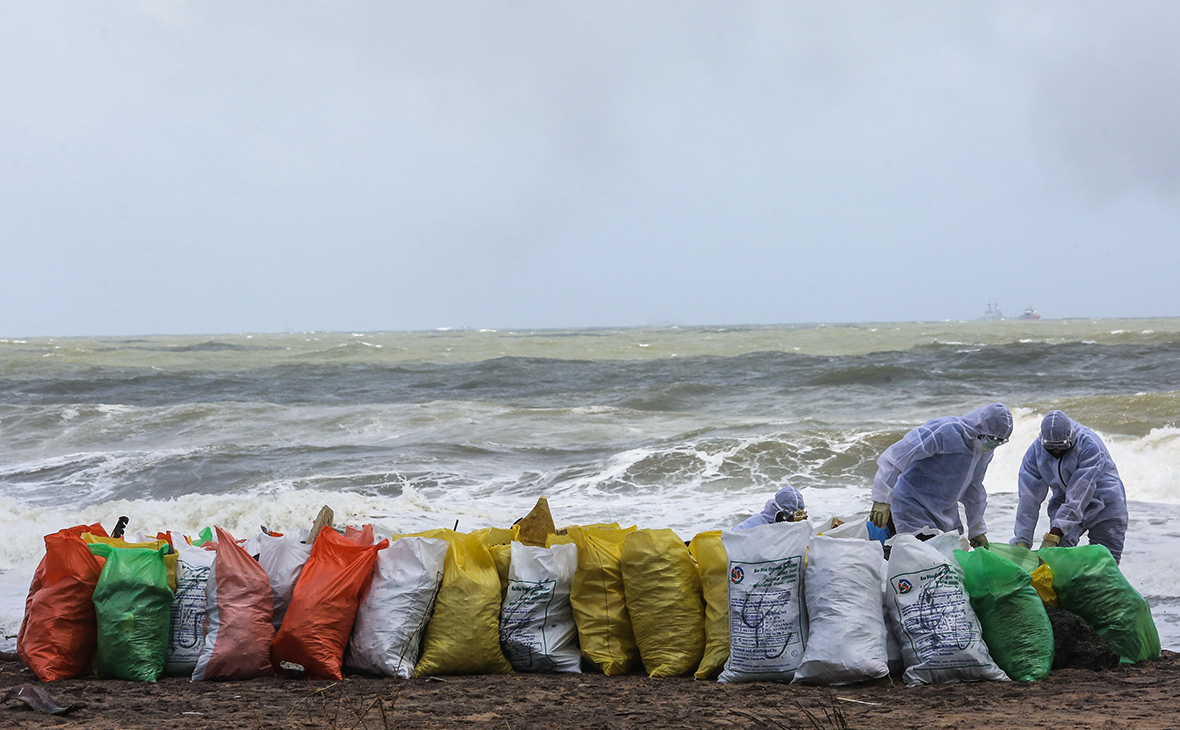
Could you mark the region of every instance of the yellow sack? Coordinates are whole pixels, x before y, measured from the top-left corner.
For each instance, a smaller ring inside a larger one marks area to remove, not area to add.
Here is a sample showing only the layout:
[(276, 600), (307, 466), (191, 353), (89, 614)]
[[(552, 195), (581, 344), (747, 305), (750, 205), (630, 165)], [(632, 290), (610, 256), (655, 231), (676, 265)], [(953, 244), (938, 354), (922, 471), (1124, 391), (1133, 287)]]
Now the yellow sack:
[(694, 537), (688, 548), (695, 561), (699, 570), (705, 607), (705, 644), (703, 657), (694, 675), (698, 679), (713, 679), (718, 676), (729, 656), (729, 644), (728, 565), (725, 551), (721, 541), (721, 530), (713, 530), (700, 533)]
[(415, 676), (420, 677), (437, 675), (500, 674), (512, 673), (512, 667), (502, 653), (499, 640), (500, 583), (492, 556), (484, 537), (477, 534), (465, 535), (446, 528), (417, 533), (418, 536), (445, 539), (449, 545), (443, 575), (432, 617), (426, 627), (421, 656), (415, 668)]
[(627, 535), (623, 544), (621, 563), (626, 602), (643, 665), (650, 677), (674, 677), (690, 673), (698, 667), (703, 655), (705, 643), (705, 609), (698, 570), (685, 543), (670, 529), (642, 529)]
[(106, 544), (121, 548), (144, 548), (158, 551), (161, 546), (168, 545), (170, 552), (164, 555), (168, 586), (175, 594), (177, 590), (177, 564), (179, 555), (166, 540), (157, 540), (142, 542), (128, 542), (121, 538), (115, 538), (100, 536), (88, 532), (81, 535), (82, 540), (87, 543), (96, 544)]
[(573, 542), (578, 547), (578, 562), (571, 593), (571, 599), (582, 655), (607, 675), (625, 675), (639, 660), (639, 654), (625, 600), (620, 560), (624, 538), (636, 530), (634, 526), (622, 529), (615, 525), (570, 526), (564, 535), (549, 535), (546, 546)]
[(515, 525), (511, 528), (506, 529), (498, 528), (485, 528), (471, 532), (471, 534), (487, 544), (494, 560), (501, 587), (501, 601), (503, 601), (508, 585), (508, 575), (511, 556), (511, 542), (518, 541), (519, 529)]
[(1053, 572), (1048, 564), (1042, 564), (1031, 572), (1032, 585), (1043, 602), (1053, 608), (1058, 608), (1058, 601), (1056, 593), (1053, 587)]

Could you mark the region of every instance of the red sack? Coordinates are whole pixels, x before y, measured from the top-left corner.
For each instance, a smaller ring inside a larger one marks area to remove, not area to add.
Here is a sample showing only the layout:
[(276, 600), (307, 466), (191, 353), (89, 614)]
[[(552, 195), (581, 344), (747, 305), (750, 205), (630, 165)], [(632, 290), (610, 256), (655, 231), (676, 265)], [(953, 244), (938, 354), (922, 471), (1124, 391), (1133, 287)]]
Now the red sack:
[(344, 537), (360, 545), (365, 546), (372, 545), (374, 541), (374, 530), (372, 524), (366, 524), (361, 528), (357, 528), (353, 526), (346, 526), (345, 530)]
[(18, 636), (17, 652), (21, 660), (43, 681), (53, 681), (81, 676), (87, 670), (97, 646), (97, 627), (95, 610), (92, 598), (104, 561), (92, 555), (80, 535), (86, 532), (107, 536), (100, 523), (91, 526), (80, 525), (45, 536), (46, 554), (35, 571)]
[(272, 646), (271, 660), (276, 672), (282, 673), (281, 662), (288, 662), (301, 665), (309, 677), (327, 679), (342, 679), (343, 656), (356, 616), (360, 593), (370, 579), (378, 551), (388, 546), (388, 539), (373, 545), (360, 545), (342, 536), (332, 529), (322, 529), (314, 542), (310, 555), (295, 586), (286, 615)]
[(275, 632), (272, 624), (273, 600), (269, 579), (265, 571), (229, 533), (218, 527), (215, 558), (207, 584), (206, 632), (205, 641), (192, 675), (192, 681), (216, 679), (247, 679), (271, 674), (270, 651)]

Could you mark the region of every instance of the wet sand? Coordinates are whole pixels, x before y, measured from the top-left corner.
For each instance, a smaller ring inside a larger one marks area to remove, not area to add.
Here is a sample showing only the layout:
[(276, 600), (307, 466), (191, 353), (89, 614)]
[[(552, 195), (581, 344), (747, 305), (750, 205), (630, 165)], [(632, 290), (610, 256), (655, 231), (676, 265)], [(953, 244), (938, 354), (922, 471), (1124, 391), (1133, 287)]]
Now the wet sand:
[[(163, 728), (211, 729), (330, 728), (570, 728), (778, 728), (816, 730), (844, 728), (920, 729), (931, 728), (981, 728), (1011, 730), (1040, 727), (1103, 730), (1180, 728), (1180, 654), (1167, 651), (1156, 661), (1099, 672), (1075, 669), (1057, 671), (1039, 683), (993, 682), (906, 687), (896, 678), (843, 687), (817, 687), (763, 683), (728, 685), (688, 678), (650, 679), (641, 675), (610, 677), (595, 674), (471, 676), (403, 681), (348, 675), (343, 682), (269, 678), (240, 682), (191, 683), (185, 678), (163, 678), (155, 684), (85, 678), (42, 685), (58, 705), (87, 704), (64, 718), (36, 712), (14, 703), (0, 707), (0, 727), (156, 730)], [(18, 661), (10, 657), (0, 660), (0, 691), (37, 679)]]

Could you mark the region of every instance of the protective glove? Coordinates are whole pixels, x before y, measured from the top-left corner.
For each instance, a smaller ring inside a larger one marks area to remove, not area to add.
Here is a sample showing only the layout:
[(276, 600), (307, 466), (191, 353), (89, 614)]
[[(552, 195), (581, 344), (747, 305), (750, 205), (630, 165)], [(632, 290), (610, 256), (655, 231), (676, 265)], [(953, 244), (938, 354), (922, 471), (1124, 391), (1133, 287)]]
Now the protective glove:
[(970, 539), (970, 546), (973, 548), (982, 548), (988, 546), (988, 541), (985, 534), (982, 534)]
[(886, 528), (891, 516), (891, 508), (890, 504), (881, 502), (874, 502), (870, 515), (870, 521), (876, 526), (880, 528)]
[(1044, 535), (1041, 546), (1042, 549), (1048, 547), (1057, 547), (1061, 538), (1057, 535), (1050, 532)]

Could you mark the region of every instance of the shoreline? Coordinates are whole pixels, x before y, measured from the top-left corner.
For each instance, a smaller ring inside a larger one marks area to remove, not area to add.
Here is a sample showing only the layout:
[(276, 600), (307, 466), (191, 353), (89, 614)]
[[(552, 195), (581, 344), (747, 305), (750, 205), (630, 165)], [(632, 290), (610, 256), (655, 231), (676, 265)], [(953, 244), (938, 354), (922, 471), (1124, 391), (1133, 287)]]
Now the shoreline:
[(1180, 711), (1180, 654), (1165, 650), (1159, 659), (1100, 672), (1078, 669), (1059, 670), (1037, 683), (985, 682), (907, 687), (896, 677), (847, 686), (810, 686), (761, 682), (728, 685), (690, 678), (652, 679), (637, 674), (609, 677), (600, 674), (455, 676), (407, 680), (347, 675), (343, 681), (267, 678), (236, 682), (191, 682), (185, 677), (165, 677), (154, 684), (87, 678), (40, 684), (11, 654), (0, 659), (0, 688), (4, 690), (26, 682), (42, 686), (59, 706), (83, 702), (86, 706), (62, 718), (30, 710), (18, 703), (0, 706), (0, 726), (30, 728), (84, 727), (90, 730), (156, 730), (163, 728), (246, 730), (301, 728), (549, 728), (554, 730), (600, 728), (763, 727), (825, 729), (881, 727), (893, 730), (976, 727), (1009, 730), (1067, 725), (1077, 730), (1162, 730), (1175, 727)]

